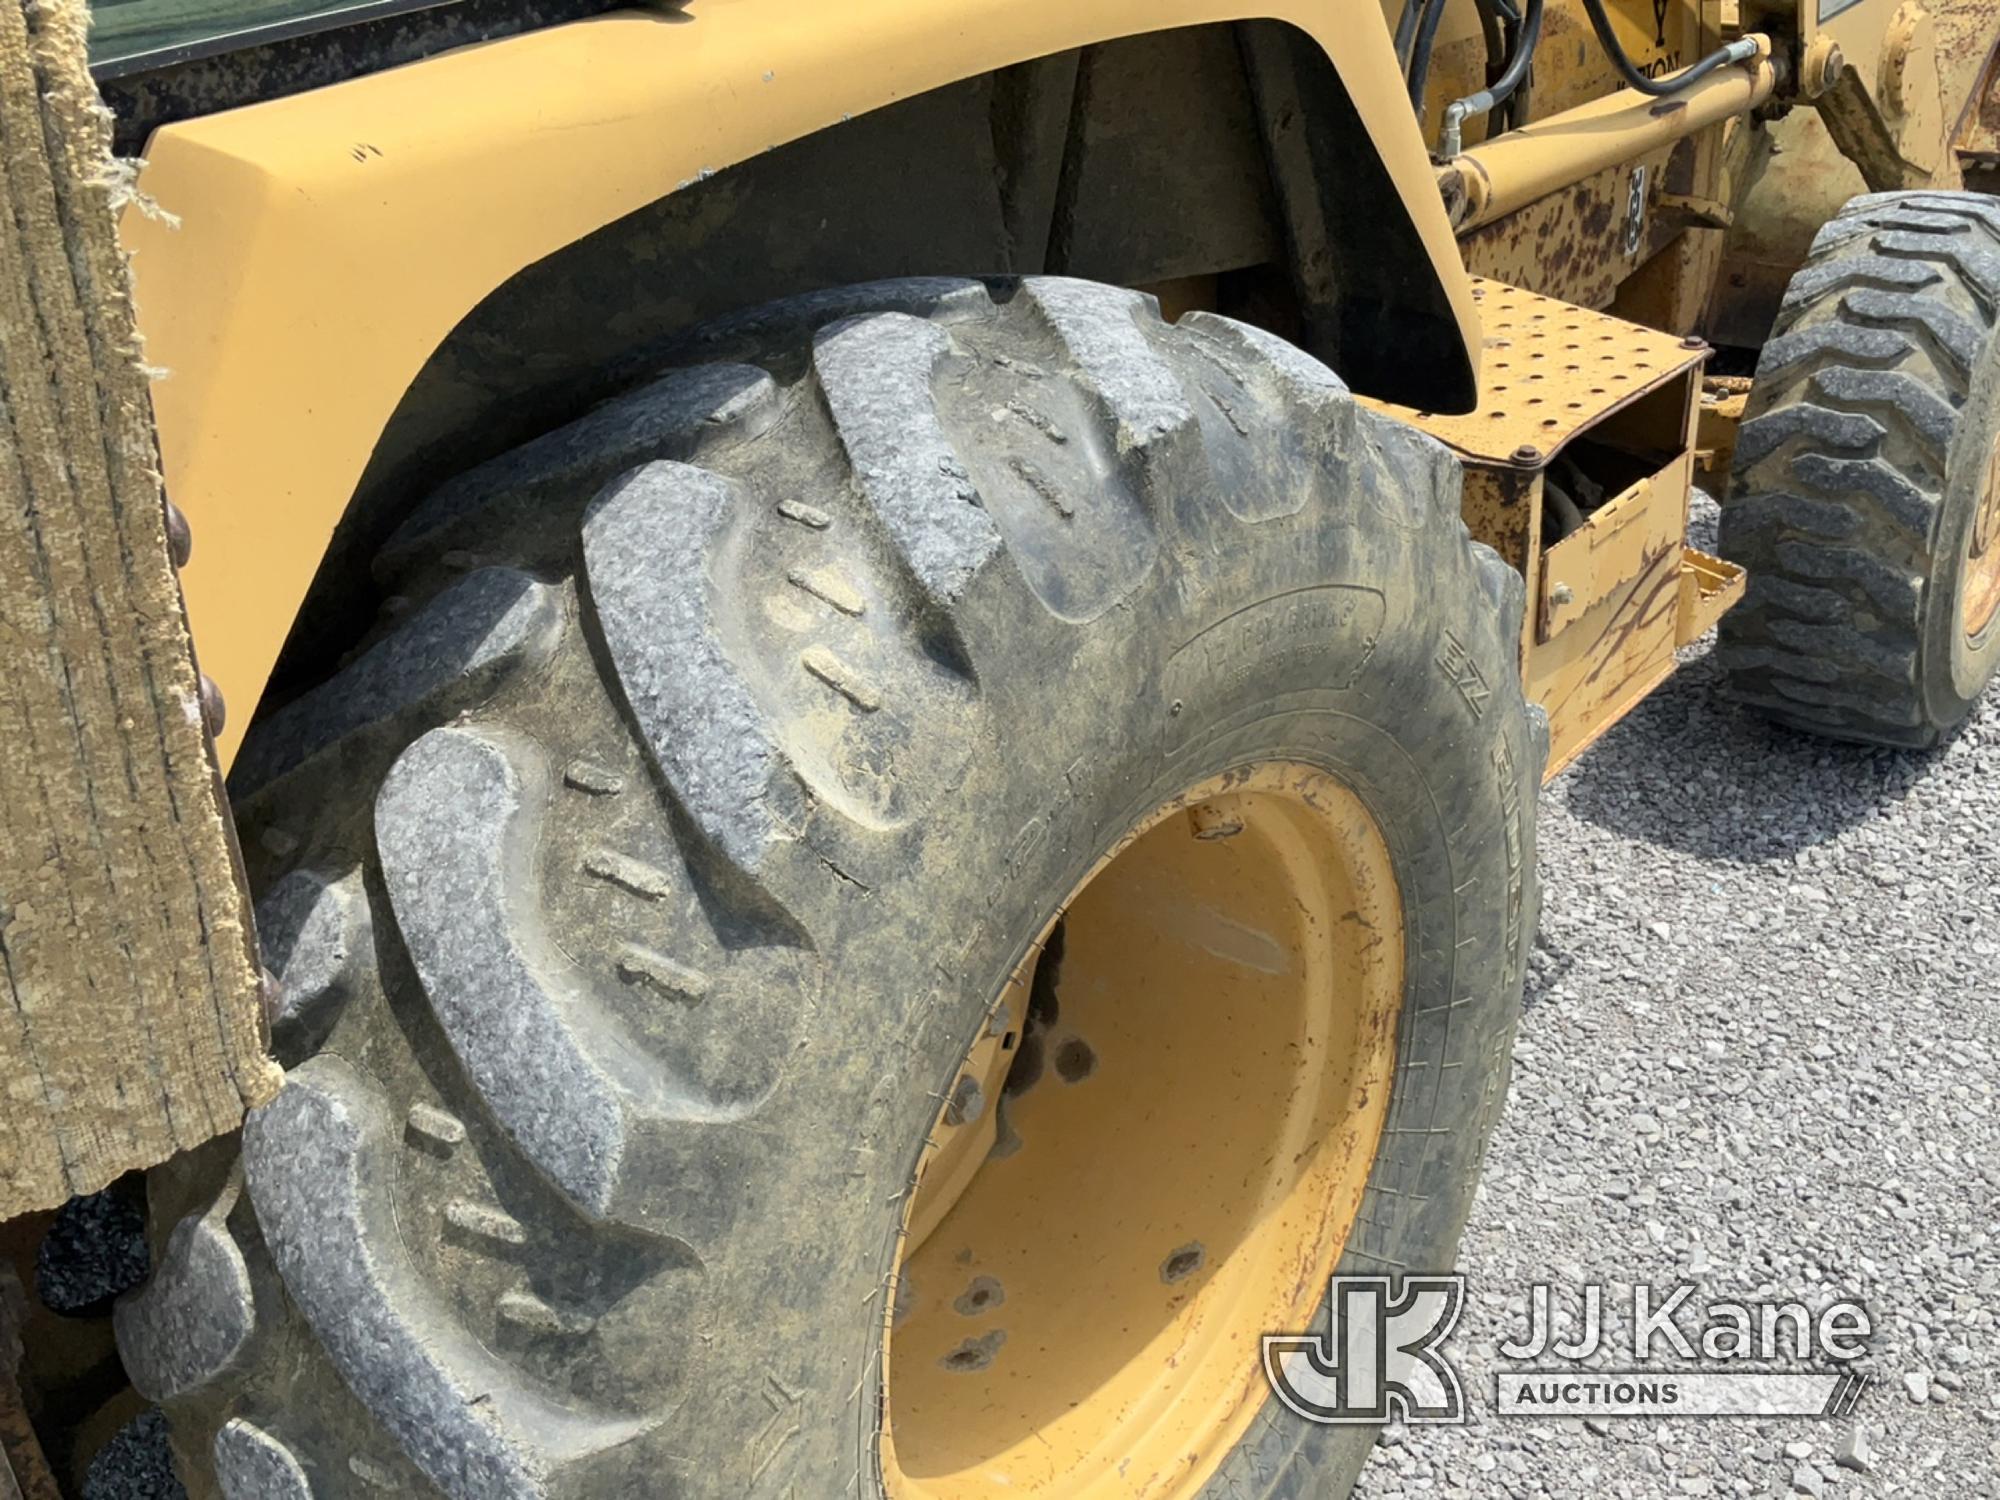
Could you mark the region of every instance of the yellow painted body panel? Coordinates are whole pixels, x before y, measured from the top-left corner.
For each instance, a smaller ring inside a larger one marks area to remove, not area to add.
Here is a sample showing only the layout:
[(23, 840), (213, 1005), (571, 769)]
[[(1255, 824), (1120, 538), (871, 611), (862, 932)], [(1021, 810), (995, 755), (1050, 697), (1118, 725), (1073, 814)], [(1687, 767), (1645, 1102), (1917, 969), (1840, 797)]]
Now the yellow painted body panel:
[(125, 219), (149, 360), (170, 372), (154, 391), (168, 490), (189, 517), (199, 544), (184, 580), (200, 660), (235, 709), (219, 748), (227, 764), (379, 434), (422, 363), (479, 301), (524, 266), (707, 173), (883, 105), (1008, 64), (1107, 39), (1190, 24), (1259, 18), (1291, 22), (1320, 42), (1334, 63), (1435, 264), (1470, 348), (1478, 348), (1477, 318), (1375, 0), (848, 0), (699, 0), (684, 14), (621, 13), (456, 51), (317, 91), (169, 126), (154, 134), (139, 188), (179, 223), (134, 212)]

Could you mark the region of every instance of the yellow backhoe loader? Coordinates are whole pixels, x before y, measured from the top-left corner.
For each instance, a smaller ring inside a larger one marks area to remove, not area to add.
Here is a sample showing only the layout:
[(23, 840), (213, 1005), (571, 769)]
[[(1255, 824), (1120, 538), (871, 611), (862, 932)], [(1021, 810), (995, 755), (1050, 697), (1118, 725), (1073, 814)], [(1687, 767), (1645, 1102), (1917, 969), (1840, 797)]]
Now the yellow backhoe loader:
[[(1965, 718), (2000, 657), (2000, 213), (1992, 9), (1956, 0), (707, 0), (629, 9), (576, 0), (0, 0), (7, 527), (0, 935), (1, 1216), (45, 1209), (145, 1167), (153, 1272), (109, 1314), (131, 1386), (162, 1408), (194, 1496), (715, 1497), (719, 1500), (1176, 1500), (1346, 1494), (1375, 1431), (1299, 1421), (1266, 1386), (1259, 1335), (1323, 1326), (1331, 1274), (1448, 1270), (1502, 1099), (1536, 911), (1536, 790), (1649, 693), (1710, 627), (1745, 710), (1848, 740), (1933, 744)], [(1695, 483), (1723, 498), (1720, 558), (1688, 545)], [(34, 1437), (0, 1419), (18, 1476)]]

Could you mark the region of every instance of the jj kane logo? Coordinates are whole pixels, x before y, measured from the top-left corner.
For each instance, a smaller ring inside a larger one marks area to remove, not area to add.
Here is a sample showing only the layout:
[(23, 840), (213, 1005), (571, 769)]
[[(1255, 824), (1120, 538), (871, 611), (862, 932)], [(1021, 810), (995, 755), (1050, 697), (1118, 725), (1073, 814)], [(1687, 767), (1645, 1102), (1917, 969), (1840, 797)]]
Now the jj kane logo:
[(1459, 1375), (1438, 1349), (1455, 1326), (1464, 1303), (1465, 1281), (1462, 1276), (1396, 1278), (1337, 1276), (1332, 1279), (1329, 1300), (1331, 1327), (1326, 1337), (1267, 1335), (1263, 1340), (1263, 1367), (1276, 1396), (1294, 1413), (1314, 1422), (1330, 1424), (1380, 1422), (1394, 1415), (1408, 1422), (1458, 1423), (1467, 1417)]
[[(1632, 1289), (1626, 1345), (1614, 1346), (1606, 1332), (1606, 1290), (1594, 1284), (1580, 1288), (1576, 1316), (1559, 1332), (1552, 1287), (1539, 1283), (1529, 1289), (1525, 1330), (1499, 1343), (1494, 1410), (1499, 1415), (1615, 1417), (1845, 1415), (1853, 1411), (1868, 1383), (1851, 1365), (1863, 1355), (1872, 1324), (1865, 1308), (1853, 1301), (1835, 1301), (1814, 1312), (1798, 1301), (1770, 1303), (1718, 1300), (1697, 1307), (1693, 1286), (1681, 1285), (1664, 1294), (1644, 1284)], [(1270, 1387), (1289, 1410), (1314, 1423), (1463, 1423), (1469, 1414), (1460, 1375), (1443, 1349), (1465, 1305), (1465, 1278), (1455, 1276), (1336, 1277), (1331, 1281), (1326, 1331), (1263, 1338), (1263, 1364)], [(1630, 1367), (1603, 1368), (1601, 1357), (1613, 1361)]]

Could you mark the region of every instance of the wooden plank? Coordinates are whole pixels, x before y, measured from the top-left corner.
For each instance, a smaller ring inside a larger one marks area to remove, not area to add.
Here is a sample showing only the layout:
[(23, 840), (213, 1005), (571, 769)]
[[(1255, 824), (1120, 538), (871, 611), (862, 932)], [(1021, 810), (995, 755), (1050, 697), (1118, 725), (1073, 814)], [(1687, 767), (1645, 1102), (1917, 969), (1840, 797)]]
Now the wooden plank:
[(130, 194), (109, 153), (109, 121), (85, 69), (86, 8), (80, 0), (0, 0), (0, 543), (0, 1112), (0, 1218), (56, 1203), (237, 1126), (245, 1109), (274, 1095), (280, 1075), (267, 1056), (250, 912), (199, 698), (198, 677), (165, 532), (150, 396), (113, 219)]

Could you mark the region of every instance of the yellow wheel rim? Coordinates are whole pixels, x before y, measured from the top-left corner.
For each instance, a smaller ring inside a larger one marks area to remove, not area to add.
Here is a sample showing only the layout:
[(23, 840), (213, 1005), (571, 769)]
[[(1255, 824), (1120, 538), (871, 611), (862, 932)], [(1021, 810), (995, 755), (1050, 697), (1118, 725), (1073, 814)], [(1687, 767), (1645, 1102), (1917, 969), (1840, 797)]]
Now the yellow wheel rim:
[(1259, 1336), (1309, 1325), (1358, 1210), (1387, 1108), (1405, 966), (1401, 903), (1383, 835), (1360, 800), (1334, 777), (1296, 764), (1270, 763), (1216, 777), (1154, 812), (1097, 865), (1012, 980), (944, 1104), (908, 1207), (887, 1338), (882, 1471), (893, 1499), (1187, 1500), (1245, 1434), (1265, 1398)]
[(1968, 549), (1968, 567), (1963, 594), (1963, 620), (1967, 637), (1980, 636), (2000, 610), (2000, 441), (1996, 441), (1987, 469), (1982, 497)]

